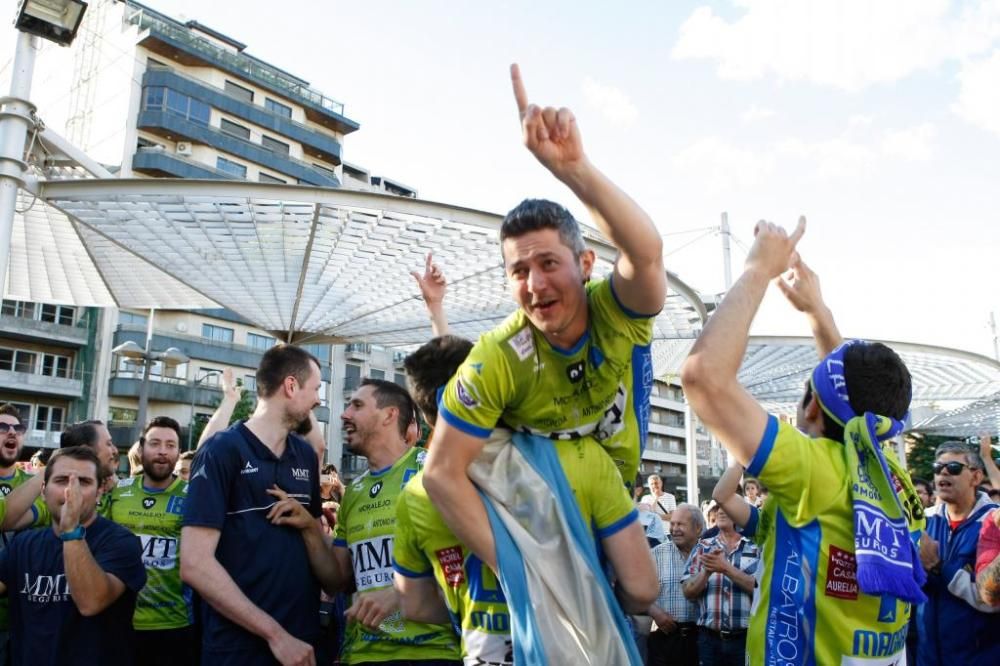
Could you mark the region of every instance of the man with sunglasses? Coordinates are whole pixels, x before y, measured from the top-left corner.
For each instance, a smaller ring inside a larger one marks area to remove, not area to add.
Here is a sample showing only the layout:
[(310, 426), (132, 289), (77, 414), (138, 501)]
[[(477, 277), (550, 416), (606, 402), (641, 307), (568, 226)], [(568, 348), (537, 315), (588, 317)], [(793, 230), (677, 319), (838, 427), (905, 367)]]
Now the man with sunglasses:
[(996, 505), (976, 487), (983, 481), (984, 465), (978, 452), (961, 442), (946, 442), (937, 448), (932, 468), (939, 504), (927, 511), (927, 527), (920, 544), (920, 559), (928, 575), (925, 590), (928, 600), (918, 615), (919, 633), (918, 666), (933, 666), (959, 663), (972, 666), (1000, 663), (1000, 613), (980, 601), (975, 581), (976, 552), (983, 520)]
[[(4, 498), (15, 488), (29, 480), (33, 477), (15, 465), (21, 453), (26, 425), (22, 422), (19, 410), (13, 404), (2, 404), (0, 408), (0, 492)], [(10, 636), (9, 632), (8, 599), (4, 596), (0, 601), (0, 664), (8, 663), (9, 644)], [(0, 550), (6, 547), (13, 533), (3, 532), (0, 539)]]

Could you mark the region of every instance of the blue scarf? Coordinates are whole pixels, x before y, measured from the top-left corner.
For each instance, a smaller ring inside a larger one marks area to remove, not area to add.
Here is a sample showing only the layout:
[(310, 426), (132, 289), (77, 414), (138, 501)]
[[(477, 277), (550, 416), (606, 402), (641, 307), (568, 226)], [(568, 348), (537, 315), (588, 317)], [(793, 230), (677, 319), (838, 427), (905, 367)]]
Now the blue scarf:
[(857, 582), (862, 592), (875, 596), (886, 595), (914, 603), (922, 603), (927, 600), (921, 588), (927, 577), (920, 563), (916, 541), (923, 526), (922, 516), (913, 516), (914, 530), (910, 530), (906, 507), (920, 505), (908, 474), (893, 456), (886, 456), (880, 443), (901, 433), (904, 425), (896, 419), (871, 413), (856, 414), (850, 404), (844, 366), (844, 354), (849, 347), (869, 343), (855, 340), (843, 343), (818, 364), (811, 377), (812, 390), (824, 412), (844, 429), (844, 448), (847, 467), (850, 472), (854, 515)]

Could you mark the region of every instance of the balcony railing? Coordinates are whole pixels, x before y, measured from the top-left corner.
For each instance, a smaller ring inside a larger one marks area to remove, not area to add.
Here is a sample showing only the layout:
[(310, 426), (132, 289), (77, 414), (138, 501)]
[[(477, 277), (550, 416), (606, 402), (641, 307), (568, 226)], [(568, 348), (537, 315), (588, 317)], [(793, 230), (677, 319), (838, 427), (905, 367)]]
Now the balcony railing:
[(343, 116), (344, 112), (344, 104), (324, 95), (286, 73), (244, 54), (229, 51), (193, 34), (189, 29), (166, 21), (147, 11), (137, 11), (128, 17), (129, 22), (144, 30), (148, 29), (153, 32), (161, 34), (191, 50), (246, 76), (278, 91), (289, 97)]

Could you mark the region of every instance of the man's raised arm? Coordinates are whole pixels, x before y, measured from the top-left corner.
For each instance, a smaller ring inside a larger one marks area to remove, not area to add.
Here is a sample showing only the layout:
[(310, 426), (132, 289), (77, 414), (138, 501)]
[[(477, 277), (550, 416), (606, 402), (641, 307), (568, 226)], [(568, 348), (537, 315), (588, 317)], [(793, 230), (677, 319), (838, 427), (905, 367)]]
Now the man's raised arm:
[(795, 247), (805, 230), (804, 216), (790, 237), (780, 226), (761, 221), (755, 228), (755, 241), (746, 261), (744, 273), (729, 291), (702, 331), (682, 369), (681, 378), (685, 393), (694, 411), (710, 431), (716, 435), (741, 465), (748, 465), (758, 448), (768, 422), (768, 416), (763, 409), (738, 382), (737, 373), (746, 351), (750, 326), (770, 282), (796, 263)]
[(795, 308), (807, 316), (817, 348), (819, 358), (824, 358), (844, 341), (836, 325), (832, 313), (823, 300), (818, 275), (802, 261), (801, 256), (796, 255), (796, 260), (791, 266), (789, 278), (779, 276), (775, 281), (784, 295)]
[(666, 293), (666, 279), (662, 256), (662, 239), (652, 221), (641, 207), (591, 163), (584, 152), (580, 133), (574, 116), (568, 108), (542, 107), (529, 103), (518, 65), (514, 64), (511, 68), (512, 85), (521, 120), (524, 143), (540, 162), (558, 179), (570, 188), (591, 213), (601, 232), (608, 237), (620, 252), (615, 268), (613, 284), (619, 301), (631, 311), (648, 315), (657, 313), (662, 309)]

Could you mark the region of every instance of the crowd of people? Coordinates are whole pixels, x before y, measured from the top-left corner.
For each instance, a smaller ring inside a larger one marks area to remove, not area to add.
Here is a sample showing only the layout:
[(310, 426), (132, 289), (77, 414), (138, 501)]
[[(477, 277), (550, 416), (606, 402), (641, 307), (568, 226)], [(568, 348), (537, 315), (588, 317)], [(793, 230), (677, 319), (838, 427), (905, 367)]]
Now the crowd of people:
[[(685, 393), (696, 414), (727, 448), (732, 461), (705, 508), (677, 501), (656, 474), (636, 483), (649, 413), (653, 322), (667, 294), (661, 237), (643, 210), (588, 161), (571, 112), (530, 103), (516, 65), (511, 76), (526, 147), (579, 198), (620, 253), (610, 276), (592, 276), (595, 259), (571, 213), (551, 201), (527, 200), (508, 213), (500, 229), (502, 258), (517, 311), (474, 342), (448, 334), (444, 276), (431, 257), (417, 279), (435, 336), (406, 359), (408, 386), (367, 378), (350, 398), (341, 417), (346, 449), (366, 459), (369, 470), (344, 484), (325, 458), (313, 411), (320, 403), (321, 363), (302, 348), (282, 344), (265, 352), (256, 373), (257, 405), (248, 420), (229, 425), (241, 389), (225, 374), (223, 399), (194, 451), (181, 452), (181, 427), (167, 416), (150, 419), (129, 457), (132, 473), (118, 479), (118, 452), (104, 423), (94, 419), (68, 426), (51, 458), (31, 461), (32, 476), (18, 466), (26, 424), (14, 406), (0, 406), (0, 522), (0, 665), (71, 664), (422, 664), (719, 664), (1000, 664), (1000, 511), (989, 493), (1000, 488), (988, 437), (980, 450), (949, 442), (936, 450), (933, 482), (911, 479), (887, 442), (900, 433), (912, 394), (909, 371), (886, 345), (841, 339), (816, 277), (796, 251), (806, 220), (790, 234), (772, 223), (758, 223), (746, 267), (702, 332), (682, 370)], [(768, 414), (736, 380), (751, 322), (771, 282), (810, 322), (821, 361), (809, 376), (794, 425)], [(428, 441), (420, 442), (421, 420), (432, 428)]]

